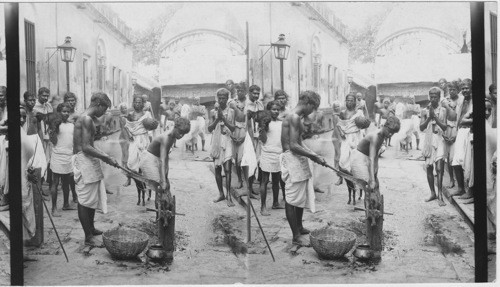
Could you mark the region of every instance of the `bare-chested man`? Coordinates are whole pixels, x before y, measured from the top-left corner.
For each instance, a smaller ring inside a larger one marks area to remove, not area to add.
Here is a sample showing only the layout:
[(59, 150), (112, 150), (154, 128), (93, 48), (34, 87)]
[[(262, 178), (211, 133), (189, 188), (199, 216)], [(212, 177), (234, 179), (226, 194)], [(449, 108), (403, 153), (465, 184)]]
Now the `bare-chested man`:
[[(420, 130), (425, 133), (426, 140), (425, 141), (422, 154), (425, 158), (426, 171), (428, 183), (431, 191), (431, 196), (425, 200), (426, 202), (438, 199), (439, 205), (442, 206), (446, 205), (443, 199), (442, 187), (442, 183), (444, 171), (444, 164), (445, 142), (443, 137), (443, 133), (447, 128), (447, 110), (440, 105), (441, 90), (437, 87), (433, 87), (429, 91), (430, 104), (427, 109), (422, 111)], [(434, 178), (433, 172), (434, 168), (436, 169), (438, 193), (436, 197)]]
[(162, 121), (162, 124), (164, 131), (170, 131), (174, 126), (174, 121), (176, 117), (180, 117), (180, 115), (175, 112), (176, 105), (174, 100), (170, 100), (163, 113), (164, 117)]
[(174, 129), (169, 133), (164, 133), (154, 138), (147, 148), (147, 152), (143, 153), (140, 167), (145, 178), (158, 182), (162, 190), (169, 192), (170, 188), (170, 184), (168, 180), (169, 160), (169, 152), (175, 141), (183, 137), (190, 129), (190, 123), (188, 119), (179, 117), (175, 121)]
[[(213, 202), (219, 202), (227, 199), (228, 206), (234, 206), (231, 194), (230, 195), (231, 181), (231, 167), (232, 169), (233, 143), (231, 137), (231, 133), (235, 131), (234, 120), (234, 110), (228, 107), (227, 104), (229, 97), (229, 90), (222, 88), (217, 91), (217, 102), (214, 110), (211, 111), (210, 118), (210, 123), (208, 127), (208, 132), (213, 132), (212, 137), (211, 153), (210, 154), (214, 161), (215, 169), (215, 177), (219, 192), (219, 197)], [(226, 183), (227, 197), (224, 195), (222, 177), (222, 168), (224, 168), (224, 172), (226, 176)]]
[(95, 240), (94, 236), (102, 234), (102, 231), (97, 230), (94, 225), (95, 210), (99, 208), (105, 213), (107, 213), (106, 196), (104, 177), (99, 159), (112, 166), (117, 167), (119, 166), (116, 160), (94, 147), (94, 137), (96, 133), (96, 124), (98, 118), (105, 114), (106, 110), (111, 106), (111, 102), (105, 93), (99, 92), (92, 95), (90, 106), (78, 119), (75, 124), (74, 130), (73, 147), (73, 168), (76, 187), (76, 191), (78, 198), (78, 216), (83, 228), (85, 235), (85, 245), (102, 247), (101, 243)]
[(442, 105), (447, 111), (448, 116), (447, 123), (447, 128), (443, 136), (445, 143), (445, 152), (444, 157), (448, 170), (449, 178), (450, 182), (447, 188), (452, 189), (455, 185), (454, 174), (454, 170), (451, 164), (451, 160), (453, 159), (455, 148), (455, 141), (458, 129), (457, 124), (457, 108), (461, 109), (464, 97), (459, 93), (460, 89), (458, 81), (452, 81), (447, 83), (447, 87), (449, 96), (445, 101), (442, 101)]
[[(391, 103), (390, 99), (386, 98), (383, 101), (383, 107), (384, 108), (380, 109), (380, 115), (378, 123), (378, 128), (382, 127), (389, 116), (395, 116), (395, 110), (391, 108)], [(390, 138), (386, 138), (386, 146), (391, 146), (390, 142), (391, 138), (389, 137)]]
[[(337, 128), (340, 132), (341, 140), (339, 164), (340, 170), (349, 174), (351, 170), (351, 153), (356, 149), (359, 142), (363, 137), (360, 129), (355, 125), (355, 118), (359, 116), (363, 116), (363, 111), (356, 108), (356, 99), (353, 93), (346, 95), (345, 101), (346, 109), (340, 112)], [(356, 188), (352, 182), (346, 179), (346, 183), (348, 187), (349, 195), (348, 205), (351, 203), (351, 193), (353, 204), (356, 204)], [(361, 199), (362, 192), (360, 191), (359, 199)]]
[(246, 124), (246, 115), (244, 110), (246, 101), (246, 88), (243, 83), (241, 83), (237, 85), (236, 84), (237, 98), (229, 103), (229, 107), (234, 110), (235, 116), (235, 129), (231, 136), (234, 145), (233, 150), (233, 156), (235, 163), (236, 173), (238, 177), (239, 184), (238, 188), (243, 188), (243, 182), (241, 166), (241, 162), (243, 155), (244, 146), (244, 142), (246, 135), (247, 131)]
[[(150, 142), (148, 131), (144, 126), (142, 122), (144, 119), (152, 117), (149, 111), (144, 111), (144, 98), (139, 95), (134, 95), (133, 106), (133, 110), (128, 114), (125, 126), (131, 136), (130, 141), (127, 167), (133, 171), (140, 172), (140, 166), (139, 168), (141, 153), (146, 150)], [(141, 194), (142, 196), (142, 205), (145, 206), (145, 199), (144, 201), (146, 187), (143, 183), (134, 179), (137, 188), (138, 196), (138, 201), (137, 205), (139, 205), (141, 201)], [(148, 201), (151, 196), (151, 190), (149, 190), (149, 194)], [(126, 184), (126, 185), (130, 185), (130, 179)]]
[(285, 203), (286, 216), (292, 231), (293, 237), (292, 243), (303, 246), (309, 245), (306, 238), (300, 236), (309, 233), (309, 230), (305, 229), (302, 224), (303, 208), (308, 207), (314, 211), (314, 199), (309, 198), (309, 194), (315, 194), (312, 190), (312, 173), (308, 162), (308, 158), (321, 165), (326, 164), (325, 159), (314, 153), (304, 146), (302, 142), (302, 134), (304, 128), (302, 122), (303, 118), (310, 114), (318, 108), (320, 104), (320, 96), (316, 93), (312, 91), (304, 91), (300, 95), (298, 104), (286, 117), (282, 125), (281, 141), (284, 153), (281, 156), (280, 162), (281, 166), (282, 178), (285, 183), (285, 187), (286, 205)]

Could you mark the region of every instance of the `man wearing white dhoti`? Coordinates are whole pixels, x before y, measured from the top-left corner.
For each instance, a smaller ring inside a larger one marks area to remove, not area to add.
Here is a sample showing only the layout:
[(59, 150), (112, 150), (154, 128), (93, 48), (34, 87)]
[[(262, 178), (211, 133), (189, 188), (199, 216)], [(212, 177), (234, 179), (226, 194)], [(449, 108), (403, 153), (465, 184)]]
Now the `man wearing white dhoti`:
[[(219, 192), (219, 197), (213, 202), (219, 202), (227, 199), (228, 206), (234, 206), (230, 193), (232, 160), (233, 152), (233, 143), (231, 137), (231, 133), (235, 130), (234, 117), (234, 110), (230, 108), (227, 104), (230, 92), (226, 88), (222, 88), (217, 91), (218, 103), (216, 103), (215, 109), (211, 111), (210, 122), (207, 130), (212, 133), (211, 151), (210, 154), (213, 159), (215, 167), (215, 177)], [(226, 176), (226, 183), (227, 197), (224, 195), (222, 177), (222, 168)]]
[[(147, 118), (152, 118), (150, 112), (143, 110), (144, 106), (144, 98), (139, 95), (134, 95), (133, 104), (134, 109), (127, 117), (125, 127), (131, 136), (128, 153), (127, 165), (129, 169), (140, 173), (140, 164), (142, 153), (145, 152), (150, 142), (148, 131), (145, 127), (142, 121)], [(145, 199), (144, 201), (146, 187), (143, 183), (134, 179), (137, 188), (138, 196), (138, 200), (137, 205), (139, 205), (141, 201), (141, 193), (142, 195), (142, 205), (145, 206)], [(130, 183), (130, 177), (125, 185), (127, 187)], [(151, 191), (149, 191), (148, 201), (151, 196)]]
[[(337, 124), (337, 128), (341, 137), (339, 163), (339, 169), (344, 172), (349, 173), (351, 172), (351, 153), (356, 149), (359, 142), (363, 137), (360, 128), (356, 126), (355, 121), (356, 117), (363, 117), (363, 113), (361, 109), (356, 109), (356, 97), (352, 94), (348, 94), (345, 99), (346, 109), (340, 112)], [(355, 204), (356, 188), (352, 182), (346, 179), (346, 184), (348, 188), (349, 196), (348, 204), (351, 204), (351, 193), (353, 197), (353, 204)], [(361, 199), (361, 190), (360, 192), (359, 199)]]
[(472, 157), (468, 156), (466, 162), (466, 154), (472, 152), (470, 140), (470, 128), (472, 125), (472, 114), (473, 106), (471, 92), (471, 87), (472, 83), (470, 79), (464, 79), (461, 84), (463, 99), (461, 106), (456, 106), (457, 124), (458, 129), (454, 145), (454, 150), (453, 159), (451, 159), (454, 172), (457, 181), (458, 189), (454, 195), (459, 195), (461, 199), (472, 199), (472, 191), (469, 186), (470, 174), (466, 175), (465, 170), (470, 171), (473, 163)]
[[(190, 123), (187, 119), (179, 117), (175, 121), (175, 126), (171, 132), (161, 134), (153, 139), (150, 145), (148, 146), (147, 151), (142, 154), (142, 158), (140, 166), (143, 176), (148, 179), (158, 182), (163, 191), (170, 190), (170, 185), (168, 180), (169, 160), (168, 156), (171, 148), (176, 140), (182, 138), (190, 129)], [(156, 205), (158, 198), (155, 196), (155, 205)]]
[(302, 135), (304, 128), (301, 120), (319, 107), (320, 103), (320, 96), (316, 93), (312, 91), (305, 91), (300, 94), (297, 106), (288, 114), (283, 122), (281, 136), (283, 149), (284, 153), (280, 157), (280, 161), (282, 177), (285, 182), (285, 195), (286, 201), (285, 206), (286, 216), (292, 231), (293, 237), (292, 243), (303, 246), (309, 245), (306, 238), (300, 235), (308, 234), (309, 230), (305, 229), (302, 222), (303, 210), (307, 207), (313, 212), (315, 211), (314, 198), (314, 193), (312, 181), (312, 174), (308, 160), (309, 159), (319, 164), (325, 165), (325, 160), (305, 147), (302, 142)]
[[(440, 103), (440, 98), (441, 92), (438, 87), (434, 87), (429, 90), (430, 105), (422, 112), (420, 128), (421, 131), (425, 132), (425, 139), (422, 154), (424, 156), (428, 183), (431, 191), (431, 196), (424, 201), (428, 202), (437, 199), (440, 207), (445, 205), (443, 197), (442, 185), (444, 170), (445, 144), (446, 145), (443, 135), (447, 128), (447, 120), (448, 118), (447, 111)], [(434, 179), (434, 167), (437, 175), (437, 183), (438, 193), (436, 197)]]
[(98, 92), (92, 95), (89, 108), (79, 117), (74, 127), (74, 135), (73, 139), (74, 153), (72, 160), (76, 191), (78, 198), (78, 216), (83, 228), (85, 235), (85, 245), (100, 247), (103, 245), (93, 237), (103, 232), (95, 228), (94, 223), (95, 210), (100, 209), (107, 214), (106, 194), (102, 169), (100, 160), (115, 167), (119, 166), (116, 160), (94, 147), (94, 138), (96, 134), (96, 128), (95, 123), (98, 117), (101, 117), (112, 104), (105, 93)]

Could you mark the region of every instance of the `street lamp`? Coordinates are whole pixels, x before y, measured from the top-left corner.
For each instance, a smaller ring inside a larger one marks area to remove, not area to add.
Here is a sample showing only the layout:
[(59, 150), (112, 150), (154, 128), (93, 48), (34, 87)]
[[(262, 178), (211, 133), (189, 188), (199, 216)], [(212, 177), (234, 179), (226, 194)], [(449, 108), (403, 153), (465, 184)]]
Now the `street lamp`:
[(57, 47), (60, 52), (61, 58), (62, 61), (66, 62), (66, 72), (67, 88), (67, 92), (71, 91), (70, 90), (69, 71), (69, 63), (74, 61), (74, 60), (76, 48), (72, 46), (71, 41), (71, 37), (67, 36), (65, 39), (65, 42), (61, 45)]
[(351, 91), (351, 85), (353, 81), (353, 78), (350, 74), (348, 77), (347, 75), (347, 79), (349, 86), (349, 94)]
[(270, 44), (274, 48), (274, 52), (275, 58), (280, 60), (280, 73), (281, 89), (284, 90), (284, 85), (283, 64), (283, 60), (286, 60), (288, 56), (290, 47), (285, 41), (285, 36), (284, 34), (280, 34), (277, 42)]

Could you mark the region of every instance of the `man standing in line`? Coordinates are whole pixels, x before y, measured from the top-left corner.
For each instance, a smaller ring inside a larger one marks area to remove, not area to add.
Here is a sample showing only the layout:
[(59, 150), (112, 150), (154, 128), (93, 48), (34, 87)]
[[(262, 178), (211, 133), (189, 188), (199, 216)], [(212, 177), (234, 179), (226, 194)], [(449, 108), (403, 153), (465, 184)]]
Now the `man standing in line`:
[[(444, 134), (445, 146), (445, 158), (447, 165), (449, 176), (450, 183), (447, 187), (451, 189), (455, 186), (454, 171), (452, 164), (452, 160), (454, 156), (455, 148), (455, 142), (457, 134), (458, 129), (457, 124), (457, 112), (461, 109), (464, 99), (463, 95), (459, 93), (460, 89), (459, 85), (457, 81), (453, 81), (448, 83), (448, 89), (449, 97), (447, 101), (443, 102), (443, 105), (447, 110), (448, 115), (454, 115), (454, 117), (447, 120), (447, 129)], [(457, 193), (453, 193), (450, 195), (454, 195)]]
[(107, 214), (106, 194), (103, 174), (100, 160), (112, 166), (117, 167), (119, 166), (116, 160), (94, 147), (94, 138), (96, 134), (96, 128), (95, 123), (99, 117), (105, 114), (106, 110), (111, 106), (111, 102), (105, 93), (98, 92), (92, 95), (90, 106), (78, 119), (75, 124), (73, 141), (74, 153), (72, 160), (76, 188), (76, 192), (78, 196), (78, 217), (84, 231), (85, 237), (85, 245), (97, 247), (102, 247), (101, 243), (95, 240), (94, 236), (102, 234), (102, 231), (95, 228), (94, 223), (95, 210), (100, 209)]
[(49, 189), (51, 189), (52, 179), (52, 172), (50, 168), (50, 157), (52, 149), (52, 145), (49, 139), (49, 124), (47, 121), (47, 117), (49, 113), (53, 113), (53, 108), (48, 102), (50, 94), (50, 90), (45, 87), (41, 87), (38, 91), (38, 100), (34, 106), (33, 110), (37, 116), (40, 120), (41, 130), (41, 137), (45, 154), (46, 159), (48, 164), (47, 167), (46, 176), (42, 175), (45, 179), (45, 180), (49, 185)]
[(304, 91), (300, 95), (298, 104), (286, 117), (282, 125), (282, 132), (281, 136), (283, 149), (284, 153), (280, 157), (280, 161), (282, 177), (285, 183), (285, 189), (286, 205), (285, 203), (286, 216), (293, 234), (293, 239), (291, 243), (302, 246), (308, 246), (309, 244), (305, 238), (300, 236), (310, 232), (304, 228), (302, 222), (303, 210), (307, 207), (315, 212), (314, 199), (314, 192), (312, 182), (312, 174), (308, 159), (322, 165), (326, 164), (325, 159), (314, 153), (304, 146), (302, 142), (303, 126), (301, 120), (310, 114), (318, 108), (320, 104), (320, 96), (316, 93), (312, 91)]
[[(437, 87), (432, 87), (429, 91), (430, 104), (427, 109), (422, 112), (420, 130), (425, 133), (425, 141), (422, 153), (425, 159), (427, 178), (431, 192), (431, 196), (425, 200), (426, 202), (438, 199), (439, 206), (443, 206), (446, 205), (443, 199), (442, 187), (442, 183), (444, 171), (444, 152), (445, 144), (443, 134), (447, 127), (447, 110), (440, 105), (440, 100), (441, 90)], [(437, 197), (435, 190), (433, 169), (436, 168), (438, 193)]]
[[(251, 194), (258, 195), (258, 193), (255, 193), (253, 189), (253, 183), (255, 179), (254, 170), (250, 170), (253, 165), (254, 157), (258, 167), (260, 155), (260, 148), (258, 136), (259, 135), (258, 128), (257, 124), (251, 115), (259, 111), (263, 111), (264, 109), (263, 103), (259, 99), (261, 90), (259, 86), (255, 85), (249, 86), (249, 91), (248, 98), (246, 102), (244, 112), (246, 116), (247, 131), (252, 142), (252, 145), (247, 145), (247, 147), (253, 146), (253, 151), (249, 150), (248, 148), (243, 152), (242, 165), (249, 168), (248, 173), (248, 187)], [(255, 154), (255, 157), (252, 155)]]
[(236, 85), (237, 94), (237, 98), (228, 104), (230, 108), (234, 110), (235, 116), (235, 129), (231, 136), (233, 143), (233, 156), (235, 163), (236, 172), (238, 179), (239, 184), (238, 189), (243, 188), (243, 181), (242, 176), (241, 163), (243, 155), (244, 147), (244, 141), (247, 133), (245, 108), (246, 102), (246, 88), (244, 83), (239, 83), (241, 84)]
[(457, 133), (454, 146), (454, 150), (452, 164), (458, 187), (458, 191), (452, 195), (460, 195), (460, 199), (469, 199), (472, 197), (472, 193), (465, 179), (464, 170), (470, 168), (472, 161), (466, 161), (466, 150), (470, 145), (470, 141), (468, 142), (469, 135), (472, 124), (472, 109), (473, 109), (471, 93), (471, 87), (472, 83), (470, 79), (464, 79), (461, 84), (461, 89), (463, 97), (464, 97), (461, 105), (456, 107), (457, 121)]
[[(214, 161), (215, 169), (215, 177), (219, 192), (219, 197), (214, 202), (216, 203), (227, 199), (227, 203), (229, 207), (235, 206), (234, 205), (230, 192), (231, 184), (231, 175), (233, 148), (233, 143), (231, 137), (231, 133), (235, 131), (234, 120), (234, 111), (226, 105), (229, 98), (229, 91), (223, 87), (217, 91), (217, 102), (214, 110), (211, 111), (210, 122), (208, 129), (209, 132), (213, 132), (212, 137), (211, 152), (210, 154)], [(223, 188), (222, 169), (223, 169), (226, 176), (226, 182), (227, 198), (224, 194)]]
[[(139, 95), (134, 95), (133, 104), (134, 110), (128, 114), (125, 126), (131, 136), (130, 141), (127, 165), (129, 169), (140, 173), (140, 163), (141, 155), (147, 148), (150, 143), (148, 132), (143, 123), (143, 120), (147, 118), (153, 118), (149, 112), (144, 112), (144, 99)], [(144, 201), (146, 186), (141, 182), (134, 179), (138, 193), (138, 205), (140, 204), (141, 194), (142, 194), (142, 203), (145, 207), (145, 201)], [(129, 179), (126, 185), (130, 185), (130, 177)], [(148, 201), (151, 196), (151, 191), (150, 190)]]

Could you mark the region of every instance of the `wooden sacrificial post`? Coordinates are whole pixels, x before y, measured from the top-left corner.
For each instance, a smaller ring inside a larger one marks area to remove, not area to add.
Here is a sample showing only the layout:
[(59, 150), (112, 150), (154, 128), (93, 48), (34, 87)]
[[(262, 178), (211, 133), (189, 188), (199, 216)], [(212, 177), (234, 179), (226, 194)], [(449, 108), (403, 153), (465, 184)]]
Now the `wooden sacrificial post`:
[(164, 190), (158, 189), (156, 192), (156, 196), (155, 203), (157, 211), (157, 224), (159, 233), (159, 239), (161, 244), (167, 255), (166, 258), (167, 261), (173, 261), (173, 254), (175, 247), (175, 221), (176, 205), (175, 196), (171, 196), (170, 189)]
[(364, 199), (366, 219), (365, 222), (367, 232), (366, 234), (367, 238), (367, 242), (370, 246), (373, 251), (374, 256), (372, 257), (375, 259), (381, 258), (381, 253), (383, 245), (383, 226), (384, 202), (383, 195), (381, 195), (378, 187), (373, 190), (369, 188), (365, 189), (365, 199)]

